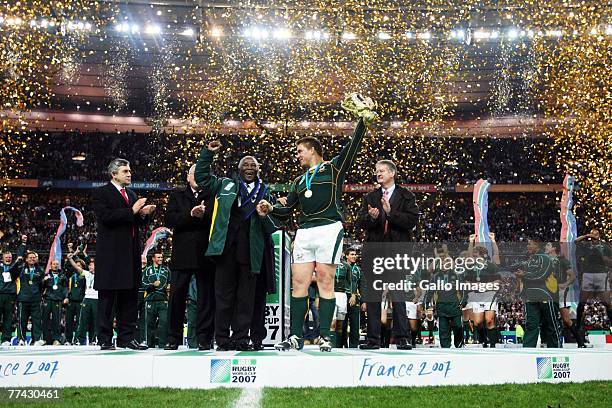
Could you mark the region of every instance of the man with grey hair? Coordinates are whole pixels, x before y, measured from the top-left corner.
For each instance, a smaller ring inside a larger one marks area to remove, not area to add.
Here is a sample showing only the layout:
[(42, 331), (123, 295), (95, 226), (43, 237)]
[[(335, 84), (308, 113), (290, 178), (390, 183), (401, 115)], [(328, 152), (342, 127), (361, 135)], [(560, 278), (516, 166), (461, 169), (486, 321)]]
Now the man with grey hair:
[(215, 265), (205, 254), (208, 246), (211, 221), (214, 202), (210, 195), (205, 195), (194, 180), (195, 165), (191, 165), (186, 177), (188, 185), (183, 189), (174, 192), (170, 195), (165, 218), (165, 225), (173, 229), (171, 265), (172, 270), (168, 311), (168, 342), (165, 347), (166, 350), (176, 350), (183, 342), (183, 325), (187, 298), (192, 276), (195, 276), (196, 284), (197, 309), (196, 318), (197, 345), (199, 350), (209, 350), (212, 346), (214, 332), (215, 294), (214, 289)]
[[(418, 211), (414, 194), (396, 183), (397, 166), (390, 160), (379, 160), (375, 166), (376, 181), (381, 186), (364, 196), (363, 204), (358, 215), (357, 226), (363, 229), (366, 235), (365, 242), (410, 242), (413, 238), (413, 231), (417, 223)], [(413, 347), (407, 325), (407, 319), (416, 319), (416, 304), (410, 302), (410, 310), (407, 316), (406, 302), (402, 301), (393, 301), (393, 333), (397, 344), (397, 348), (401, 350), (409, 350)], [(380, 299), (365, 299), (366, 303), (361, 307), (367, 309), (367, 341), (359, 347), (363, 349), (378, 349), (380, 345), (381, 321), (381, 312)], [(369, 292), (363, 289), (364, 294)], [(416, 331), (412, 336), (416, 336)]]
[[(204, 193), (214, 196), (214, 208), (209, 242), (206, 254), (216, 261), (215, 282), (215, 338), (218, 351), (236, 350), (245, 351), (253, 348), (248, 341), (253, 340), (255, 350), (261, 349), (261, 342), (265, 337), (264, 317), (265, 303), (265, 292), (256, 295), (259, 280), (264, 278), (263, 284), (274, 282), (274, 253), (270, 234), (278, 228), (273, 218), (260, 212), (257, 203), (268, 196), (268, 188), (259, 177), (259, 164), (253, 156), (245, 156), (239, 161), (238, 175), (231, 178), (218, 177), (210, 173), (214, 155), (221, 147), (220, 141), (213, 141), (201, 151), (195, 170), (195, 180)], [(274, 289), (265, 284), (263, 289), (270, 292)], [(253, 319), (258, 321), (252, 328)]]
[(146, 198), (138, 198), (136, 193), (126, 187), (131, 183), (131, 173), (130, 164), (126, 159), (116, 158), (108, 165), (108, 172), (111, 179), (109, 183), (94, 190), (92, 194), (92, 203), (96, 218), (97, 226), (96, 260), (97, 264), (94, 287), (98, 292), (98, 324), (99, 328), (98, 339), (102, 350), (113, 350), (113, 306), (115, 307), (117, 326), (117, 347), (139, 350), (148, 348), (135, 341), (135, 331), (137, 316), (137, 299), (141, 278), (140, 255), (141, 251), (139, 227), (149, 222), (149, 217), (155, 210), (155, 205), (146, 205)]

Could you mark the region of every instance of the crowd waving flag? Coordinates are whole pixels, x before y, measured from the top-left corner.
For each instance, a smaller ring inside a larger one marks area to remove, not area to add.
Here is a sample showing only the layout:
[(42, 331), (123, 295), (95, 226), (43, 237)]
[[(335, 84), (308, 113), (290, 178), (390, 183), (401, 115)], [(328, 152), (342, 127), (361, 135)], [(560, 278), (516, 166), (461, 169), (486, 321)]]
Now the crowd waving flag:
[(76, 217), (76, 223), (78, 227), (82, 227), (84, 223), (84, 219), (82, 213), (77, 209), (73, 207), (68, 206), (60, 209), (60, 223), (58, 227), (57, 231), (50, 249), (50, 253), (45, 272), (49, 271), (53, 260), (57, 260), (61, 264), (62, 253), (61, 244), (61, 237), (64, 233), (67, 227), (68, 221), (67, 222), (66, 210), (70, 210), (74, 212)]
[[(561, 254), (570, 262), (572, 270), (577, 274), (577, 267), (575, 241), (577, 234), (576, 220), (572, 210), (573, 206), (573, 193), (575, 186), (575, 177), (568, 175), (566, 175), (563, 182), (563, 193), (560, 206), (561, 233), (560, 240)], [(573, 290), (577, 291), (578, 280), (576, 278)]]
[(474, 209), (475, 231), (476, 238), (475, 241), (478, 244), (484, 245), (487, 249), (489, 256), (492, 256), (492, 246), (489, 234), (489, 227), (487, 218), (488, 216), (488, 191), (491, 184), (487, 181), (480, 178), (474, 186), (473, 193), (473, 205)]
[(151, 249), (155, 248), (160, 240), (165, 238), (172, 234), (171, 230), (165, 227), (158, 227), (152, 231), (150, 236), (147, 240), (141, 257), (146, 257), (148, 253)]

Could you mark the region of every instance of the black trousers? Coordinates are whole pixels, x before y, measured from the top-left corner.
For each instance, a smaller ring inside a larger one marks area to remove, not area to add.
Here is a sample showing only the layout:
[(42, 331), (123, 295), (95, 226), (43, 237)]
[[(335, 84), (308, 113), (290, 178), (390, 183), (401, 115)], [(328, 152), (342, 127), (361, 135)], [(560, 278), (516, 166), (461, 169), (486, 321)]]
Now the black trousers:
[(183, 345), (183, 333), (186, 304), (191, 278), (195, 273), (197, 290), (197, 305), (196, 330), (198, 343), (206, 343), (211, 344), (214, 336), (215, 308), (215, 264), (211, 262), (201, 269), (181, 269), (172, 271), (171, 280), (170, 295), (168, 305), (168, 343)]
[(267, 291), (267, 278), (263, 272), (257, 275), (256, 282), (253, 311), (252, 320), (250, 331), (250, 338), (253, 343), (262, 343), (265, 339), (267, 335), (267, 331), (265, 322), (265, 318)]
[[(367, 302), (367, 336), (366, 340), (369, 342), (380, 345), (381, 323), (381, 302)], [(392, 333), (396, 341), (401, 338), (409, 338), (407, 318), (405, 302), (393, 302), (393, 324)]]
[(135, 332), (138, 313), (137, 303), (138, 289), (134, 289), (114, 290), (98, 290), (98, 324), (99, 328), (98, 335), (98, 340), (99, 344), (111, 344), (113, 335), (113, 306), (115, 306), (117, 325), (117, 344), (125, 344), (135, 339)]
[[(215, 338), (217, 345), (226, 345), (231, 341), (235, 343), (245, 343), (249, 341), (249, 332), (252, 321), (257, 275), (250, 272), (250, 265), (239, 263), (236, 258), (235, 246), (217, 258), (215, 277), (216, 310), (215, 315)], [(232, 333), (230, 338), (230, 327)]]

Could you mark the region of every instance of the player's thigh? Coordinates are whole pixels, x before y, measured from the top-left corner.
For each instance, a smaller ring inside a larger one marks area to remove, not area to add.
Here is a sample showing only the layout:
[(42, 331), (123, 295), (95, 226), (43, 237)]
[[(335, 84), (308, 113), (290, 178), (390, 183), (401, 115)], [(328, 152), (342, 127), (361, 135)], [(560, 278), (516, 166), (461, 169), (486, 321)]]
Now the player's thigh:
[(303, 292), (307, 294), (308, 288), (312, 280), (312, 276), (314, 269), (314, 262), (308, 263), (300, 263), (291, 265), (292, 273), (292, 287), (294, 292)]
[(334, 289), (334, 282), (336, 269), (336, 265), (330, 264), (317, 263), (315, 268), (316, 274), (317, 283), (319, 290), (320, 294), (324, 297), (329, 298), (333, 295)]
[(481, 324), (484, 320), (484, 310), (479, 307), (474, 306), (472, 309), (471, 318), (475, 325), (477, 325)]
[(484, 317), (487, 324), (488, 325), (494, 324), (495, 320), (496, 312), (495, 310), (486, 310), (484, 314)]

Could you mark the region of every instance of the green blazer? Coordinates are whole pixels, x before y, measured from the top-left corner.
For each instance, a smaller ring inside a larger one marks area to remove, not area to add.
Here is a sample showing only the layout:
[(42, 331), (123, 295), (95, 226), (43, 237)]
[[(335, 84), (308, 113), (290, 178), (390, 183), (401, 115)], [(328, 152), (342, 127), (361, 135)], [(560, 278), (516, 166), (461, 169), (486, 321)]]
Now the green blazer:
[[(196, 163), (195, 174), (195, 180), (202, 191), (215, 196), (208, 246), (205, 256), (217, 256), (223, 253), (232, 206), (238, 195), (239, 182), (238, 178), (219, 177), (212, 175), (210, 170), (214, 154), (204, 146)], [(258, 274), (262, 266), (265, 242), (269, 235), (280, 228), (281, 224), (276, 218), (269, 215), (262, 217), (255, 213), (250, 218), (250, 264), (252, 272)], [(269, 196), (264, 197), (269, 200)]]

